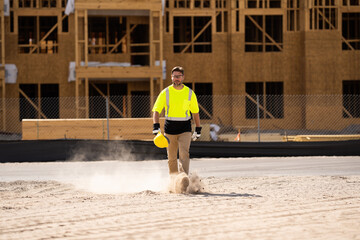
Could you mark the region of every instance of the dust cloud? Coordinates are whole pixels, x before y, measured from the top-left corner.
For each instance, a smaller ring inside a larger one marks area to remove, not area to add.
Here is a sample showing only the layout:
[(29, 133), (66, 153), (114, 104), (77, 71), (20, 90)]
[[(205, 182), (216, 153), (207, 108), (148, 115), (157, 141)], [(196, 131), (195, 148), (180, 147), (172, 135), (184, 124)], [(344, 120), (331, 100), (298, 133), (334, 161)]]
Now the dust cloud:
[[(99, 151), (95, 158), (89, 158), (89, 152), (97, 151), (90, 146), (82, 146), (74, 150), (70, 163), (64, 169), (60, 163), (58, 171), (61, 173), (60, 179), (69, 183), (73, 184), (76, 188), (95, 193), (102, 194), (135, 193), (144, 191), (165, 192), (169, 192), (169, 184), (171, 184), (171, 179), (168, 173), (168, 169), (167, 160), (155, 160), (137, 161), (135, 157), (131, 154), (131, 149), (123, 145), (118, 145), (115, 143), (107, 146)], [(190, 184), (185, 193), (199, 193), (205, 191), (205, 187), (197, 173), (196, 172), (189, 174), (189, 180)]]
[(101, 149), (93, 149), (92, 146), (82, 146), (74, 150), (71, 159), (75, 167), (71, 171), (71, 175), (76, 176), (71, 179), (72, 184), (81, 189), (96, 193), (106, 194), (125, 193), (133, 193), (147, 190), (156, 191), (164, 191), (168, 180), (166, 169), (167, 165), (162, 164), (157, 160), (151, 161), (137, 161), (131, 152), (132, 149), (128, 146), (113, 143), (108, 145)]

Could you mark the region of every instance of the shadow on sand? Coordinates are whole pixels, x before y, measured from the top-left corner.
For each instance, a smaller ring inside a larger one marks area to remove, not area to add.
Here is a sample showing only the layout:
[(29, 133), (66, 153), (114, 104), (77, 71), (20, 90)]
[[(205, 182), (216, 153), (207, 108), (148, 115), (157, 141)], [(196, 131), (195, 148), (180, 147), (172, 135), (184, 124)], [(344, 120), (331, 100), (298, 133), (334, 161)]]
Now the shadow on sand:
[(204, 192), (200, 192), (198, 193), (193, 193), (190, 195), (196, 196), (200, 196), (198, 195), (205, 197), (250, 197), (248, 198), (263, 197), (260, 195), (252, 194), (242, 193), (244, 194), (237, 193), (231, 192), (233, 193), (214, 193)]

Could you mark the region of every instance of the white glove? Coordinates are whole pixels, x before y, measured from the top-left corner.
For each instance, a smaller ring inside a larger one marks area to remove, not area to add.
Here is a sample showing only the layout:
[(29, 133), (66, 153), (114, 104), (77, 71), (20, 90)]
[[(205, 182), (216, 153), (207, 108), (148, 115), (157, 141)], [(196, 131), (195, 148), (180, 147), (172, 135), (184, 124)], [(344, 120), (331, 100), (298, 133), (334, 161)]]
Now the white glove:
[(161, 131), (160, 128), (160, 124), (159, 123), (155, 123), (154, 125), (153, 123), (153, 132), (151, 132), (155, 135), (156, 135)]
[(196, 127), (194, 132), (192, 136), (192, 140), (195, 141), (199, 138), (200, 138), (201, 134), (201, 131), (202, 127)]

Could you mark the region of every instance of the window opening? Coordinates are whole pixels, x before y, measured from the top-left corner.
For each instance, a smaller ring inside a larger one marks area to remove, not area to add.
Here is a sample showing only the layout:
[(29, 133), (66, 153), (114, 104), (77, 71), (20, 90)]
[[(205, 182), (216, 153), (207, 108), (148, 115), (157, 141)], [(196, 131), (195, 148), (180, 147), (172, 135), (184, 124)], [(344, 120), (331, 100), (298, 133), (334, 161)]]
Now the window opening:
[(195, 0), (194, 3), (194, 7), (197, 8), (210, 8), (210, 0)]
[(56, 8), (57, 6), (56, 7), (57, 0), (40, 0), (40, 4), (39, 4), (41, 8)]
[(18, 28), (19, 26), (18, 35), (18, 41), (20, 53), (29, 53), (32, 46), (36, 43), (37, 29), (37, 18), (35, 17), (18, 17)]
[(215, 5), (216, 3), (216, 8), (227, 8), (227, 7), (226, 3), (227, 5), (227, 0), (216, 0)]
[(287, 0), (287, 31), (299, 31), (300, 29), (300, 11), (299, 0)]
[(174, 53), (182, 53), (205, 52), (212, 52), (211, 40), (211, 17), (195, 17), (174, 17), (174, 31), (173, 38), (174, 46), (173, 44)]
[(127, 52), (127, 48), (126, 27), (126, 22), (127, 22), (125, 17), (110, 17), (108, 18), (109, 26), (108, 33), (106, 33), (106, 36), (109, 36), (109, 43), (106, 49), (107, 52), (114, 53), (125, 53)]
[(24, 17), (20, 16), (18, 19), (18, 44), (20, 53), (43, 53), (52, 54), (58, 52), (58, 35), (56, 30), (58, 23), (57, 17), (49, 17), (41, 16), (33, 17), (35, 16), (28, 17)]
[(110, 102), (113, 104), (110, 104), (110, 117), (113, 118), (121, 118), (126, 116), (127, 106), (126, 97), (127, 99), (127, 84), (125, 83), (110, 83), (109, 86), (109, 96)]
[(20, 121), (23, 119), (38, 119), (59, 118), (59, 84), (19, 84), (19, 106), (20, 104), (19, 113)]
[(360, 50), (360, 13), (343, 13), (342, 16), (342, 49), (345, 50)]
[(283, 89), (283, 83), (281, 82), (266, 82), (266, 94), (265, 98), (266, 108), (265, 114), (266, 112), (266, 118), (274, 118), (278, 119), (284, 117), (284, 110)]
[(169, 32), (170, 29), (169, 28), (170, 25), (169, 24), (169, 11), (166, 11), (165, 14), (165, 30), (168, 34)]
[(271, 52), (282, 51), (283, 47), (282, 20), (282, 15), (269, 15), (265, 16), (259, 15), (249, 15), (245, 17), (245, 52)]
[(135, 27), (131, 34), (130, 33), (131, 39), (130, 45), (131, 63), (133, 65), (139, 65), (148, 66), (150, 62), (150, 54), (149, 33), (149, 25), (147, 24), (139, 24), (137, 25), (131, 25), (131, 27)]
[(44, 53), (52, 54), (53, 53), (57, 53), (58, 44), (57, 43), (58, 35), (57, 37), (57, 32), (54, 28), (54, 26), (57, 26), (57, 17), (39, 17), (39, 22), (40, 38), (41, 52)]
[(212, 119), (213, 113), (213, 84), (211, 83), (195, 83), (195, 91), (197, 96), (199, 107), (199, 114), (201, 119)]
[(245, 114), (247, 119), (257, 119), (257, 95), (259, 98), (259, 117), (264, 119), (264, 115), (269, 119), (279, 119), (284, 117), (283, 91), (283, 82), (265, 82), (267, 83), (259, 82), (247, 82), (246, 85), (246, 101), (245, 99), (246, 112)]
[(281, 0), (246, 0), (246, 8), (281, 8)]
[(89, 17), (88, 20), (88, 36), (90, 37), (89, 42), (89, 46), (88, 44), (90, 54), (99, 54), (106, 53), (106, 43), (107, 39), (104, 38), (107, 36), (106, 31), (106, 26), (107, 18), (105, 17)]
[(69, 22), (68, 18), (69, 19), (65, 14), (66, 13), (62, 12), (62, 18), (63, 16), (62, 20), (63, 18), (62, 23), (62, 32), (69, 32)]
[(310, 30), (335, 30), (338, 28), (337, 23), (337, 8), (335, 5), (335, 1), (333, 0), (314, 0), (314, 4), (310, 9)]
[(89, 118), (105, 118), (107, 117), (106, 110), (106, 97), (108, 97), (108, 90), (107, 83), (103, 83), (99, 84), (100, 83), (93, 84), (95, 83), (90, 83), (89, 86)]
[(40, 102), (41, 110), (46, 117), (52, 119), (58, 119), (59, 117), (59, 85), (57, 84), (41, 84), (40, 87), (41, 91), (41, 95)]
[(343, 6), (360, 6), (360, 0), (343, 0), (342, 3), (343, 1)]
[(12, 11), (10, 11), (10, 32), (13, 33), (14, 31), (14, 12)]
[(110, 99), (109, 100), (109, 113), (111, 118), (120, 118), (126, 116), (127, 102), (126, 104), (127, 87), (127, 83), (90, 83), (89, 88), (89, 118), (106, 118), (107, 114), (106, 113), (106, 98)]
[(38, 7), (36, 5), (37, 0), (18, 0), (19, 8), (34, 8)]
[(38, 118), (38, 114), (37, 110), (38, 106), (38, 85), (36, 84), (19, 84), (19, 99), (20, 103), (19, 110), (19, 120), (26, 119), (34, 119)]
[[(247, 82), (246, 85), (246, 95), (245, 102), (246, 110), (245, 115), (247, 119), (256, 119), (257, 117), (257, 94), (259, 97), (259, 106), (263, 106), (264, 99), (263, 94), (264, 94), (263, 89), (264, 91), (263, 83), (261, 82)], [(263, 108), (259, 108), (259, 117), (263, 119)]]
[(190, 0), (174, 0), (174, 8), (190, 8)]
[(111, 53), (115, 54), (120, 53), (127, 53), (126, 17), (89, 17), (88, 22), (88, 33), (89, 39), (88, 50), (89, 54), (102, 54)]
[(343, 82), (343, 118), (360, 118), (360, 80), (346, 80), (344, 81)]

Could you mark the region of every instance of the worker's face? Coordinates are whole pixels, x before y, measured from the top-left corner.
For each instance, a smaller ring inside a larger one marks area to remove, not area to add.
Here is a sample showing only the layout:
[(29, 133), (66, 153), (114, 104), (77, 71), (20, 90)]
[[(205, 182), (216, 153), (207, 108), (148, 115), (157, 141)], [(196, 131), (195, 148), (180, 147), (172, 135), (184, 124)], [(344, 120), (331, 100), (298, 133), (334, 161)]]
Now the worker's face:
[(174, 71), (171, 76), (173, 85), (175, 86), (179, 86), (182, 85), (182, 84), (184, 80), (184, 76), (181, 72), (175, 71)]

